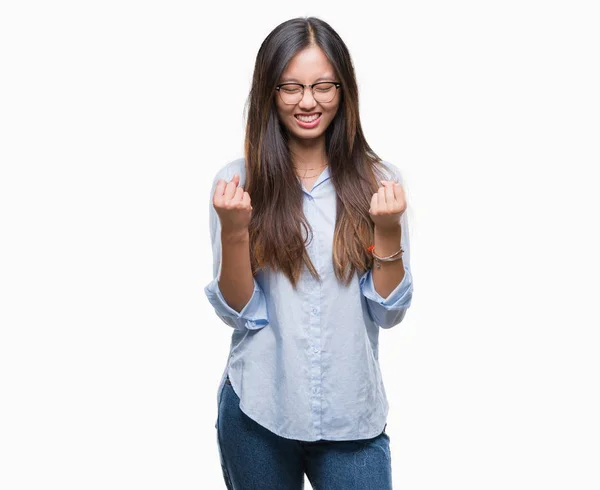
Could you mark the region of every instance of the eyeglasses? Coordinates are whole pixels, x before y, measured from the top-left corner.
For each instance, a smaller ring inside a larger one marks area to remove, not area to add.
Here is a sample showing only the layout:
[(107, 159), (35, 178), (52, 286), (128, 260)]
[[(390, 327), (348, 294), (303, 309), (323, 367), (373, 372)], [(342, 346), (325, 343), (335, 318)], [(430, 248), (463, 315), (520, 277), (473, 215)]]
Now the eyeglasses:
[(326, 103), (332, 101), (341, 85), (339, 82), (319, 82), (312, 84), (284, 83), (276, 86), (276, 89), (279, 93), (282, 100), (285, 104), (296, 104), (300, 102), (304, 95), (304, 90), (306, 87), (311, 88), (314, 99), (320, 103)]

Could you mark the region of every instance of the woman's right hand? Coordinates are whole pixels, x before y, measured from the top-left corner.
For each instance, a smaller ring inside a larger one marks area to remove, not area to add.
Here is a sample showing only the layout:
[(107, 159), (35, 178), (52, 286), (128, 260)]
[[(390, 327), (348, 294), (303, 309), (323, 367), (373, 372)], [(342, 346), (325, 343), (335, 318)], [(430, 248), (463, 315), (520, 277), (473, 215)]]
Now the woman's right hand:
[(229, 183), (222, 179), (217, 182), (213, 198), (213, 204), (220, 220), (222, 232), (233, 234), (247, 232), (250, 221), (252, 209), (250, 196), (239, 184), (240, 176), (236, 173)]

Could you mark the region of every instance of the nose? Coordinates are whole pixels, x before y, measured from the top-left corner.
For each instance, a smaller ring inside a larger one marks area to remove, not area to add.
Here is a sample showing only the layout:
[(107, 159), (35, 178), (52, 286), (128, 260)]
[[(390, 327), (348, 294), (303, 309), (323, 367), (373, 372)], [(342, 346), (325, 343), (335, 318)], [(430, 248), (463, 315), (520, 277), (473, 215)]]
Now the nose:
[(302, 110), (307, 111), (315, 107), (317, 103), (314, 97), (311, 89), (307, 87), (304, 91), (303, 96), (300, 102), (299, 101), (299, 106)]

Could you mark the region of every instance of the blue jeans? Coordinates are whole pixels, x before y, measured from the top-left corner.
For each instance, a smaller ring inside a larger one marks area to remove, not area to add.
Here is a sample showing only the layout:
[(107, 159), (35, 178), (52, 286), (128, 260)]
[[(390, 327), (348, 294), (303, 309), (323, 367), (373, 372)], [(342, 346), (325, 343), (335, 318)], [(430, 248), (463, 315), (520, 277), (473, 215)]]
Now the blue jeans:
[(219, 401), (217, 423), (217, 439), (221, 455), (222, 472), (228, 490), (303, 490), (305, 473), (315, 490), (392, 490), (390, 439), (385, 430), (375, 438), (349, 441), (333, 441), (323, 440), (308, 442), (284, 438), (273, 433), (250, 418), (239, 407), (240, 400), (227, 378)]

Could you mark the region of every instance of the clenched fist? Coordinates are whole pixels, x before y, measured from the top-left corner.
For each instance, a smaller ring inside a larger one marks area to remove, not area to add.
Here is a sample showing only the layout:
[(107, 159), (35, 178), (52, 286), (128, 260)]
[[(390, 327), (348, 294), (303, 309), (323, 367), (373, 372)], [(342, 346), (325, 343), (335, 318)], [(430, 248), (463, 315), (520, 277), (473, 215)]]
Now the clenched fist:
[(232, 179), (229, 183), (222, 179), (217, 182), (213, 198), (213, 204), (220, 220), (222, 232), (230, 233), (235, 233), (247, 231), (250, 222), (252, 209), (250, 195), (240, 186), (238, 186), (240, 178), (238, 174), (234, 174)]
[(400, 226), (400, 218), (407, 207), (404, 191), (401, 184), (393, 181), (382, 180), (383, 186), (378, 188), (378, 192), (373, 194), (369, 211), (371, 218), (375, 225), (380, 230), (389, 230)]

